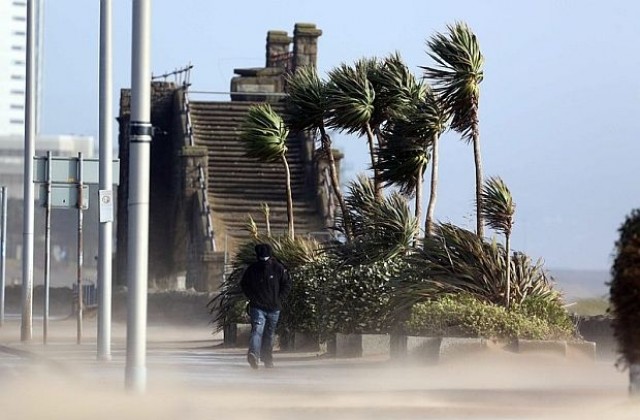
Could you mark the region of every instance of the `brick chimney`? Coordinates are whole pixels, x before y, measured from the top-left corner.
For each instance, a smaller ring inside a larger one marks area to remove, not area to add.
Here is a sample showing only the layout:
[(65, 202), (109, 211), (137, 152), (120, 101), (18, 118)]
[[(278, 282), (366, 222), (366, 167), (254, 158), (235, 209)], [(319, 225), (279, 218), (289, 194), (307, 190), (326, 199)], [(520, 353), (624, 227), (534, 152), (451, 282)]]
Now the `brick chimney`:
[(280, 67), (287, 68), (290, 61), (289, 52), (290, 45), (292, 41), (292, 38), (288, 36), (286, 31), (271, 30), (267, 32), (266, 47), (266, 67)]
[(305, 23), (295, 23), (294, 34), (293, 40), (294, 44), (293, 51), (293, 70), (300, 66), (310, 66), (317, 67), (317, 45), (318, 39), (322, 34), (322, 30), (316, 28), (315, 24)]

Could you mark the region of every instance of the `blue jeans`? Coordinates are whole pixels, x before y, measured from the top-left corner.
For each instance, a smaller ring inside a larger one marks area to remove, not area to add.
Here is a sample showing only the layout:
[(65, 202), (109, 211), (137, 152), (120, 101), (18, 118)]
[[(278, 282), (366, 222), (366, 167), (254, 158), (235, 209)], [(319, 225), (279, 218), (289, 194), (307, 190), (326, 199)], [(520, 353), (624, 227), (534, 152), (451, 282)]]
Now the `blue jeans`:
[(250, 306), (249, 311), (252, 326), (249, 347), (249, 353), (253, 353), (256, 357), (266, 363), (272, 362), (272, 355), (273, 343), (276, 327), (280, 314), (280, 310), (268, 311)]

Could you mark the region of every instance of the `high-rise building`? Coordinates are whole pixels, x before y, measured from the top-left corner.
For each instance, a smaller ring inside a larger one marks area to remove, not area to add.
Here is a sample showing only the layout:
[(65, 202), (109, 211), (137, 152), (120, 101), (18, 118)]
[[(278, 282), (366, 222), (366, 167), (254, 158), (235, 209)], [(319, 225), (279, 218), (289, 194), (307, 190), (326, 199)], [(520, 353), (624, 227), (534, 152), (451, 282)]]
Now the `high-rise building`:
[[(26, 88), (27, 22), (27, 0), (0, 0), (0, 185), (8, 186), (10, 197), (22, 199), (22, 184), (23, 180)], [(36, 155), (44, 155), (50, 150), (54, 156), (77, 156), (77, 152), (83, 152), (85, 157), (92, 157), (94, 145), (92, 137), (71, 135), (41, 135), (39, 130), (42, 90), (44, 0), (33, 0), (36, 24), (33, 32), (36, 46), (35, 56), (36, 78), (35, 82), (36, 130), (37, 136), (35, 140)]]
[[(26, 61), (27, 39), (27, 0), (0, 0), (0, 135), (24, 135), (24, 117), (26, 93)], [(34, 31), (36, 47), (36, 95), (35, 99), (37, 109), (40, 109), (42, 63), (43, 23), (43, 0), (35, 0), (36, 24)], [(38, 131), (39, 120), (37, 111), (36, 120), (36, 131)]]

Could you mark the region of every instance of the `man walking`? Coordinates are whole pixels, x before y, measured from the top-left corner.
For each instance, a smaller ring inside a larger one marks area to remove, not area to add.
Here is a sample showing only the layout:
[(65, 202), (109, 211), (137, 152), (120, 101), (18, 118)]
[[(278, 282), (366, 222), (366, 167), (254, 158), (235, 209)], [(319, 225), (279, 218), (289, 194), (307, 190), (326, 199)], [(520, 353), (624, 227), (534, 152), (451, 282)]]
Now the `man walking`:
[(266, 368), (273, 368), (272, 350), (276, 327), (282, 307), (282, 303), (291, 290), (291, 280), (285, 267), (272, 256), (272, 247), (268, 244), (256, 244), (255, 249), (257, 260), (248, 267), (242, 277), (241, 286), (243, 292), (249, 300), (249, 313), (252, 326), (247, 360), (253, 369), (258, 369), (258, 361), (262, 360)]

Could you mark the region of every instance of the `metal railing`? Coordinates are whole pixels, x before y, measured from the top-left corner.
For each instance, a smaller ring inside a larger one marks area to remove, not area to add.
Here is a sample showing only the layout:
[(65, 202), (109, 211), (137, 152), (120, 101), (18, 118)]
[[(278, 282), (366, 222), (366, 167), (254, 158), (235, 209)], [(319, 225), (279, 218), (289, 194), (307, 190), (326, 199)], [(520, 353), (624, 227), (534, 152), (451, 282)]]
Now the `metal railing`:
[(193, 66), (190, 62), (188, 65), (182, 68), (177, 69), (171, 72), (169, 72), (159, 75), (152, 75), (151, 80), (157, 80), (161, 79), (166, 82), (168, 78), (173, 77), (176, 84), (177, 85), (187, 86), (190, 85), (190, 72)]

